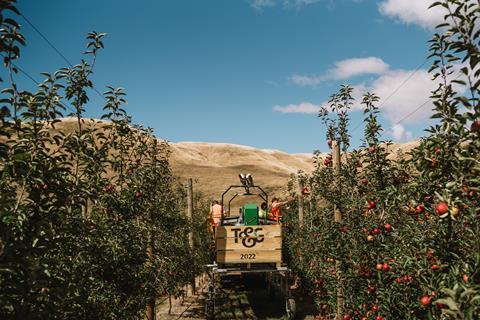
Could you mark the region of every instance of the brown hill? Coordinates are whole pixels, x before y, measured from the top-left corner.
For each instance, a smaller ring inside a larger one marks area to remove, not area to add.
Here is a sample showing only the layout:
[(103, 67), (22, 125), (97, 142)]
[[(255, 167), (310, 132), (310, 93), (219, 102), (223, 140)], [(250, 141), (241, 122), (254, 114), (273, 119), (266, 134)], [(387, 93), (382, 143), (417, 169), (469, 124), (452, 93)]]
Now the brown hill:
[(267, 192), (275, 194), (283, 194), (291, 174), (295, 174), (300, 170), (310, 173), (314, 167), (311, 154), (290, 154), (276, 150), (264, 149), (256, 149), (252, 147), (222, 143), (187, 142), (171, 143), (172, 150), (171, 163), (174, 173), (185, 180), (189, 177), (196, 179), (195, 188), (201, 191), (210, 198), (219, 198), (224, 190), (230, 185), (239, 184), (238, 173), (249, 173), (253, 175), (255, 184), (262, 186)]
[[(276, 150), (264, 149), (256, 149), (252, 147), (222, 143), (186, 142), (178, 143), (170, 143), (172, 153), (170, 161), (174, 173), (185, 183), (189, 177), (194, 179), (194, 189), (203, 193), (209, 199), (219, 199), (223, 191), (230, 185), (239, 184), (238, 173), (252, 173), (255, 183), (273, 195), (284, 194), (290, 175), (302, 170), (310, 173), (313, 169), (312, 154), (290, 154)], [(61, 131), (71, 132), (77, 129), (76, 118), (62, 118), (53, 131)], [(83, 119), (83, 126), (104, 126), (107, 122), (94, 119)]]
[[(176, 143), (170, 143), (172, 152), (170, 161), (173, 171), (185, 183), (189, 177), (194, 179), (194, 189), (203, 193), (210, 199), (219, 199), (223, 191), (230, 185), (239, 184), (238, 173), (251, 173), (254, 178), (255, 184), (262, 186), (270, 195), (285, 195), (287, 183), (292, 175), (301, 170), (307, 173), (313, 171), (314, 167), (311, 154), (289, 154), (278, 150), (262, 149), (239, 145), (223, 143), (189, 142), (180, 142)], [(392, 160), (396, 158), (399, 150), (405, 153), (418, 145), (417, 141), (401, 144), (393, 144), (389, 146)], [(57, 130), (73, 131), (76, 127), (74, 118), (66, 118), (56, 125)], [(85, 119), (85, 125), (102, 126), (106, 123), (92, 119)]]

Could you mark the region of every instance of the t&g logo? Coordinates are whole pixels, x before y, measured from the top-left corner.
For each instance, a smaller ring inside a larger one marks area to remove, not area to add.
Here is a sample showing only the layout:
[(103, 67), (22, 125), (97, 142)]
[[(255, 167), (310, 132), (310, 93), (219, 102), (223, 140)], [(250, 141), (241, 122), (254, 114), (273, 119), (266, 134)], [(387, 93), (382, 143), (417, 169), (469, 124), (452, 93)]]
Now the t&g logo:
[(239, 239), (242, 241), (242, 245), (247, 248), (251, 248), (255, 246), (256, 244), (264, 241), (264, 235), (259, 233), (264, 229), (262, 228), (245, 227), (242, 232), (242, 228), (233, 228), (230, 230), (234, 231), (235, 243), (238, 243)]

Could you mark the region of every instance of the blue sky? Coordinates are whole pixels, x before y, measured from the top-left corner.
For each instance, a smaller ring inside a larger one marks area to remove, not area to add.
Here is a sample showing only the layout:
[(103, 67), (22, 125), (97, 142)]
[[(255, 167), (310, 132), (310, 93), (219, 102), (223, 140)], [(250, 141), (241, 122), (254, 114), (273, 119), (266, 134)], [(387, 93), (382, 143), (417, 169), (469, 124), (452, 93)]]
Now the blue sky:
[[(382, 122), (386, 128), (385, 137), (400, 142), (421, 136), (429, 123), (430, 103), (401, 122), (397, 123), (428, 99), (429, 91), (434, 87), (427, 72), (428, 62), (414, 73), (427, 56), (427, 45), (433, 26), (441, 20), (441, 14), (426, 11), (429, 0), (164, 0), (157, 1), (91, 0), (74, 1), (56, 0), (19, 0), (19, 9), (70, 61), (77, 63), (82, 57), (86, 33), (93, 30), (109, 33), (104, 42), (107, 48), (100, 53), (93, 79), (98, 90), (103, 92), (106, 85), (125, 87), (128, 97), (128, 109), (135, 122), (154, 128), (158, 136), (174, 142), (185, 141), (225, 142), (293, 152), (311, 152), (317, 149), (327, 151), (322, 124), (316, 114), (317, 110), (340, 85), (349, 83), (355, 87), (355, 95), (360, 96), (363, 91), (372, 90), (385, 99), (399, 87), (398, 91), (382, 104)], [(40, 81), (40, 72), (52, 71), (67, 65), (23, 19), (19, 18), (29, 45), (23, 50), (19, 66)], [(94, 92), (86, 116), (99, 117), (102, 101)], [(355, 107), (351, 114), (352, 128), (361, 122), (362, 110)], [(353, 146), (360, 144), (362, 127), (353, 132)], [(32, 82), (18, 74), (18, 81), (25, 88), (32, 89)]]

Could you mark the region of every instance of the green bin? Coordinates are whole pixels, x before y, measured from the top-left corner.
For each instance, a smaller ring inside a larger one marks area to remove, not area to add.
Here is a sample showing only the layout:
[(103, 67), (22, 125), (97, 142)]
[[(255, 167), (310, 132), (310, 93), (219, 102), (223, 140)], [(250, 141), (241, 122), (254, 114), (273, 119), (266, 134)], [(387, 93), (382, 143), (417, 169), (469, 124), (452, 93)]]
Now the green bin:
[(243, 207), (243, 217), (244, 225), (247, 226), (258, 225), (258, 206), (255, 204), (245, 204)]

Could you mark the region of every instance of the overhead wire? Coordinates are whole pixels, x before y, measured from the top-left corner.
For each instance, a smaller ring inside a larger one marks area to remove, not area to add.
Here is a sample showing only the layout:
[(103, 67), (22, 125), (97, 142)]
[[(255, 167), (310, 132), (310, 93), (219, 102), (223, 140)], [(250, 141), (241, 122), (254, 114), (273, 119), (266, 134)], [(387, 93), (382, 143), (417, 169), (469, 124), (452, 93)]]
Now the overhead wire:
[[(429, 103), (433, 101), (433, 99), (431, 98), (429, 98), (412, 111), (393, 124), (393, 126), (400, 124), (402, 122), (410, 117), (421, 109)], [(360, 124), (355, 127), (352, 131), (352, 134), (363, 122), (363, 120)], [(461, 73), (457, 75), (454, 80), (456, 80), (462, 75)], [(405, 80), (404, 84), (406, 82)], [(396, 91), (398, 91), (397, 89)]]
[[(417, 66), (417, 68), (406, 77), (399, 86), (394, 89), (381, 103), (378, 107), (379, 108), (380, 108), (393, 96), (415, 75), (426, 63), (429, 59), (425, 59), (421, 64)], [(395, 124), (398, 124), (419, 110), (431, 100), (429, 98), (429, 100), (425, 102), (422, 104), (406, 117), (397, 123)], [(353, 130), (352, 128), (351, 134), (353, 134), (356, 130), (360, 128), (364, 121), (363, 120), (355, 126)]]
[(46, 36), (37, 28), (33, 24), (24, 14), (20, 13), (20, 15), (43, 39), (65, 62), (71, 67), (73, 67), (73, 65), (58, 49), (54, 46), (52, 42), (50, 42)]
[[(39, 82), (32, 76), (17, 64), (11, 61), (10, 62), (15, 69), (16, 69), (25, 76), (38, 86), (39, 84), (40, 86), (40, 82)], [(73, 113), (76, 113), (76, 111), (67, 104), (63, 102), (62, 105), (64, 107), (69, 110)], [(5, 57), (2, 53), (1, 56)]]
[(430, 102), (433, 100), (431, 99), (426, 100), (426, 101), (416, 108), (411, 112), (395, 123), (393, 124), (394, 126), (400, 124), (400, 123), (408, 118), (414, 114)]
[[(32, 28), (35, 32), (39, 34), (39, 35), (56, 53), (71, 67), (73, 67), (73, 65), (59, 49), (41, 32), (24, 14), (20, 13), (20, 15)], [(94, 87), (96, 86), (92, 86), (92, 89), (102, 98), (106, 100), (106, 98)]]
[[(41, 84), (36, 80), (29, 74), (16, 64), (10, 61), (10, 62), (14, 68), (18, 70), (21, 73), (28, 78), (37, 85)], [(3, 54), (2, 55), (3, 57)]]
[(386, 102), (387, 101), (401, 89), (417, 72), (425, 65), (428, 60), (429, 59), (426, 59), (405, 79), (404, 80), (390, 95), (385, 98), (379, 106), (379, 108), (383, 106)]
[[(395, 123), (393, 124), (395, 125), (399, 124), (414, 114), (430, 102), (434, 101), (432, 100), (434, 99), (430, 98), (427, 100), (418, 107), (411, 112)], [(457, 80), (462, 75), (461, 73), (457, 75), (453, 81)]]

